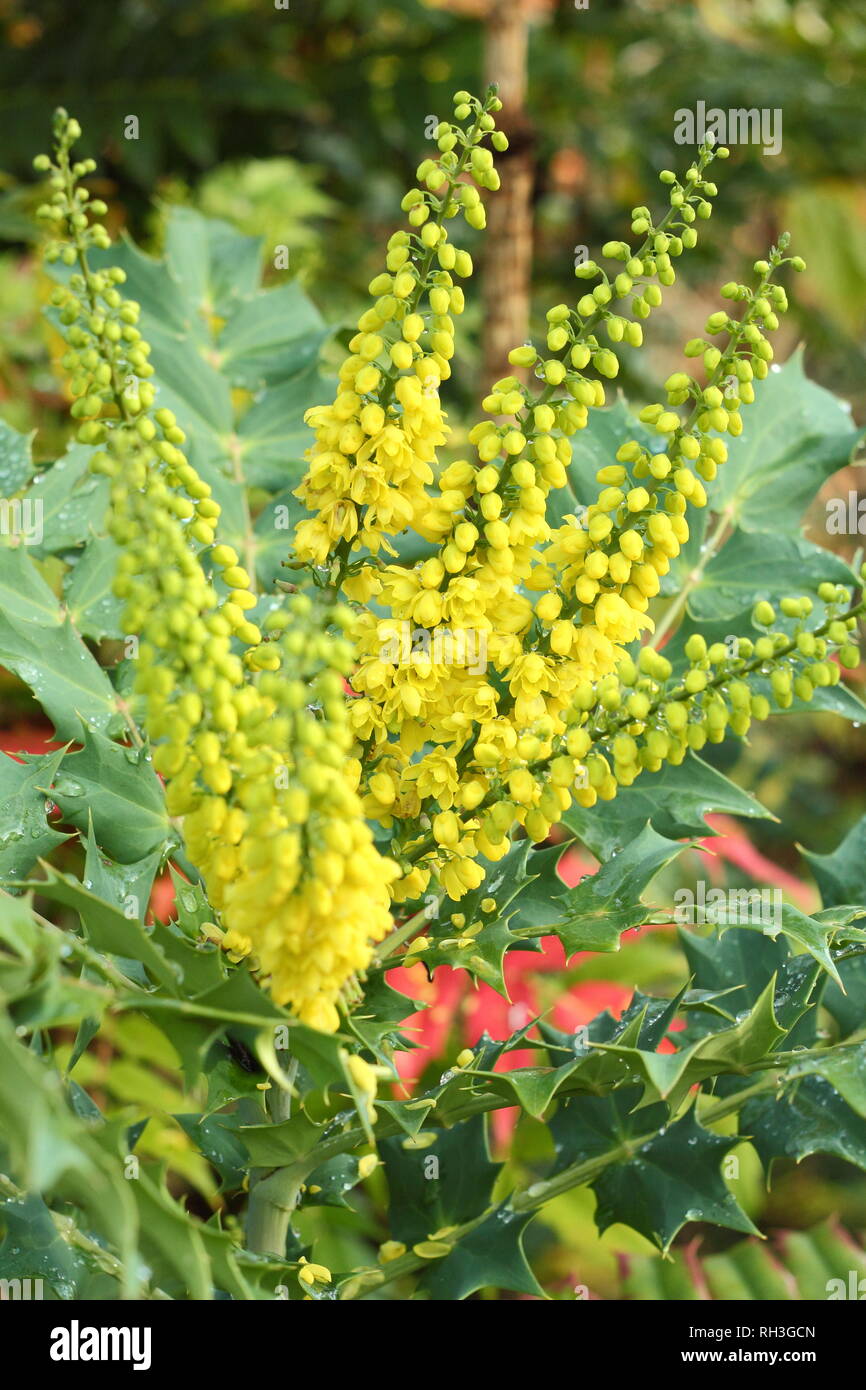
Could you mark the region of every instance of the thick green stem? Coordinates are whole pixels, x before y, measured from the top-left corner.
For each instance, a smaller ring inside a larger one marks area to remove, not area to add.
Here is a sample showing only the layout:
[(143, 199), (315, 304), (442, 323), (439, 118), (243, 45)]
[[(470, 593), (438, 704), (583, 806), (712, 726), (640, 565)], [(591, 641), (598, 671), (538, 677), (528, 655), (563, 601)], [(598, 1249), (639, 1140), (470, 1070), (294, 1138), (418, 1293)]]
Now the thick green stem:
[[(312, 1165), (301, 1163), (267, 1173), (252, 1174), (246, 1225), (246, 1249), (255, 1254), (274, 1254), (284, 1259), (293, 1209), (297, 1206), (301, 1185)], [(291, 1117), (292, 1092), (288, 1088), (274, 1087), (268, 1095), (268, 1112), (272, 1123), (278, 1124)], [(289, 1087), (293, 1084), (298, 1066), (297, 1058), (289, 1058), (284, 1067)]]

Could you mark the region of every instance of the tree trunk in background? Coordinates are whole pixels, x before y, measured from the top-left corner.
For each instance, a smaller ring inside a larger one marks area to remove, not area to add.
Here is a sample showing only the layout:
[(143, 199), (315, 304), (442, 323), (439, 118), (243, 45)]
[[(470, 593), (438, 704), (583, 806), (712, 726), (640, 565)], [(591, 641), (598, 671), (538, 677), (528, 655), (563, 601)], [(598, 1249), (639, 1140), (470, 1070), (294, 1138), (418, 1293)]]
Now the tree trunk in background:
[(503, 105), (496, 122), (509, 138), (509, 150), (496, 157), (502, 180), (502, 188), (486, 200), (487, 226), (483, 279), (484, 321), (483, 392), (493, 381), (510, 374), (526, 379), (528, 371), (508, 364), (508, 351), (524, 342), (529, 332), (530, 293), (533, 240), (534, 137), (525, 109), (529, 11), (532, 7), (517, 0), (493, 0), (485, 16), (485, 79), (497, 84)]

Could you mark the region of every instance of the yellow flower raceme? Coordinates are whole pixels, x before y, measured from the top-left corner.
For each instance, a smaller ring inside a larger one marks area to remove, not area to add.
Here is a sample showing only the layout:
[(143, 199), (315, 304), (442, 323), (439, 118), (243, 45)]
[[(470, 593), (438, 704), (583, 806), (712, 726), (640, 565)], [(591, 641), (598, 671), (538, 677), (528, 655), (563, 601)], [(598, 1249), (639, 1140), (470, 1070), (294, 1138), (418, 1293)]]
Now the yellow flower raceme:
[[(301, 594), (269, 620), (276, 636), (268, 642), (249, 614), (258, 605), (252, 581), (232, 547), (214, 543), (220, 508), (181, 450), (185, 438), (170, 410), (155, 410), (149, 351), (137, 327), (138, 305), (121, 297), (122, 270), (92, 271), (86, 252), (108, 240), (101, 226), (89, 226), (86, 211), (99, 214), (99, 205), (77, 186), (78, 172), (89, 172), (89, 162), (72, 167), (68, 152), (79, 128), (59, 112), (56, 164), (39, 157), (61, 189), (43, 216), (62, 237), (47, 246), (46, 257), (79, 267), (52, 295), (69, 345), (63, 364), (72, 374), (80, 441), (99, 445), (90, 466), (110, 479), (109, 531), (121, 550), (114, 590), (125, 600), (123, 629), (136, 639), (134, 693), (144, 708), (144, 728), (154, 746), (154, 767), (164, 776), (169, 814), (182, 818), (189, 857), (201, 872), (210, 902), (221, 916), (224, 946), (236, 956), (252, 952), (277, 1001), (314, 1027), (333, 1031), (339, 1024), (337, 1005), (346, 982), (369, 965), (372, 948), (391, 928), (389, 884), (400, 870), (377, 852), (357, 788), (346, 776), (353, 743), (342, 682), (353, 661), (352, 644), (326, 629), (352, 622), (347, 610), (317, 607)], [(139, 381), (133, 393), (121, 387), (132, 375)]]
[[(399, 565), (362, 565), (345, 581), (347, 595), (385, 607), (393, 622), (369, 618), (362, 625), (351, 722), (366, 746), (368, 777), (390, 760), (395, 743), (416, 759), (397, 770), (393, 803), (366, 802), (370, 813), (391, 829), (399, 826), (404, 807), (417, 816), (417, 797), (470, 813), (492, 784), (527, 766), (530, 749), (564, 730), (564, 714), (577, 687), (609, 674), (629, 643), (651, 624), (644, 614), (659, 579), (650, 557), (633, 571), (631, 560), (593, 561), (584, 575), (585, 553), (594, 541), (574, 523), (552, 539), (546, 513), (549, 494), (565, 485), (572, 451), (569, 437), (586, 425), (590, 408), (605, 404), (603, 380), (617, 375), (618, 359), (598, 338), (602, 326), (612, 342), (641, 340), (639, 324), (618, 319), (607, 306), (611, 298), (632, 294), (634, 311), (643, 318), (661, 298), (651, 280), (673, 283), (671, 260), (697, 239), (685, 226), (693, 205), (716, 191), (702, 176), (713, 152), (703, 151), (688, 181), (672, 190), (667, 233), (635, 214), (635, 229), (644, 239), (633, 255), (620, 242), (605, 247), (605, 255), (629, 262), (614, 284), (593, 265), (578, 268), (581, 278), (600, 274), (603, 284), (573, 310), (561, 304), (548, 313), (547, 360), (528, 344), (511, 352), (514, 367), (534, 368), (543, 386), (537, 396), (515, 376), (498, 381), (482, 404), (487, 417), (468, 434), (477, 458), (453, 461), (439, 477), (439, 490), (414, 528), (440, 544), (437, 554), (409, 571)], [(442, 844), (429, 862), (433, 869), (480, 851), (492, 857), (509, 825), (538, 810), (543, 797), (550, 819), (559, 817), (568, 800), (530, 777), (518, 779), (508, 826), (478, 825), (453, 844)], [(581, 604), (603, 596), (596, 613), (565, 608), (569, 576), (578, 584)], [(642, 559), (643, 541), (636, 532), (622, 543), (635, 560)], [(609, 531), (612, 523), (602, 516), (592, 522), (593, 538)], [(557, 573), (565, 570), (566, 592), (556, 597)], [(636, 490), (627, 503), (633, 508), (650, 500)], [(622, 499), (604, 495), (591, 514)], [(443, 766), (454, 770), (443, 785), (437, 781)]]
[(493, 190), (500, 186), (490, 151), (480, 143), (489, 135), (496, 149), (507, 148), (507, 139), (496, 130), (493, 115), (502, 105), (491, 91), (483, 103), (474, 98), (456, 105), (467, 112), (468, 129), (442, 121), (436, 131), (440, 157), (423, 160), (417, 171), (418, 185), (402, 200), (412, 231), (397, 231), (388, 242), (386, 269), (369, 284), (374, 301), (361, 317), (340, 371), (338, 393), (332, 405), (313, 408), (306, 417), (317, 433), (307, 473), (296, 494), (315, 515), (297, 525), (294, 548), (298, 560), (323, 567), (339, 556), (343, 579), (348, 555), (355, 549), (396, 554), (388, 538), (408, 528), (435, 540), (447, 522), (431, 505), (428, 489), (434, 480), (433, 464), (449, 433), (439, 397), (440, 382), (450, 375), (454, 346), (454, 318), (464, 311), (463, 291), (455, 281), (472, 274), (471, 256), (451, 243), (445, 223), (461, 214), (472, 227), (483, 227), (485, 216), (476, 185)]

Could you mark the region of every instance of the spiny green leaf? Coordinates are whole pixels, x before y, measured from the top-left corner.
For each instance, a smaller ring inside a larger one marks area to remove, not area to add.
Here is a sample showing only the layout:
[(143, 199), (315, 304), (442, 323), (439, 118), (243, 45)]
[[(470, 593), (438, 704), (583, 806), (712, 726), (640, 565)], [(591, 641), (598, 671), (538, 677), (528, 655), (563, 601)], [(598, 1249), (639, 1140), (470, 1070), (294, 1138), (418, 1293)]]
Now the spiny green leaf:
[(321, 345), (327, 335), (321, 316), (297, 284), (290, 282), (253, 295), (240, 303), (219, 338), (219, 366), (233, 385), (256, 390), (294, 376), (315, 362)]
[(708, 813), (722, 813), (752, 818), (772, 818), (770, 813), (752, 796), (694, 754), (690, 752), (681, 765), (664, 764), (658, 772), (642, 774), (631, 787), (620, 789), (614, 801), (588, 809), (574, 805), (564, 814), (564, 821), (593, 853), (603, 860), (632, 840), (648, 820), (654, 830), (669, 839), (713, 835), (704, 818)]
[(31, 690), (55, 726), (59, 738), (80, 739), (82, 720), (100, 730), (115, 731), (122, 723), (112, 685), (68, 619), (56, 627), (37, 627), (0, 610), (0, 663), (14, 672)]
[(540, 1298), (545, 1296), (530, 1268), (523, 1249), (523, 1239), (526, 1228), (533, 1219), (533, 1214), (516, 1213), (504, 1202), (480, 1224), (458, 1240), (451, 1254), (432, 1263), (422, 1276), (421, 1285), (431, 1299), (438, 1301), (464, 1300), (483, 1288), (506, 1289)]
[(641, 900), (641, 895), (658, 871), (678, 855), (687, 846), (660, 835), (648, 823), (631, 842), (604, 864), (596, 874), (587, 876), (576, 886), (565, 891), (554, 906), (562, 906), (562, 916), (551, 928), (561, 938), (568, 958), (582, 950), (610, 951), (619, 950), (621, 933), (648, 920), (652, 910)]
[(0, 757), (0, 877), (6, 883), (24, 879), (40, 857), (44, 857), (67, 838), (49, 826), (46, 816), (46, 796), (43, 787), (51, 781), (64, 755), (63, 748), (22, 764), (5, 754)]
[(675, 1111), (693, 1085), (722, 1074), (748, 1075), (752, 1064), (762, 1061), (775, 1050), (788, 1031), (776, 1021), (773, 1006), (775, 980), (771, 980), (753, 1007), (731, 1027), (707, 1033), (689, 1046), (670, 1054), (625, 1047), (619, 1044), (601, 1044), (604, 1050), (616, 1056), (645, 1081), (653, 1094), (667, 1100)]
[(460, 1225), (481, 1215), (489, 1204), (500, 1165), (491, 1162), (487, 1145), (486, 1123), (482, 1115), (455, 1125), (453, 1129), (436, 1132), (434, 1142), (419, 1149), (400, 1138), (383, 1139), (379, 1145), (389, 1185), (389, 1225), (393, 1237), (409, 1245), (426, 1240), (435, 1232), (446, 1227)]
[(821, 922), (818, 918), (809, 916), (791, 904), (783, 903), (780, 914), (766, 914), (762, 911), (755, 920), (743, 920), (739, 924), (743, 929), (759, 931), (774, 939), (781, 933), (805, 949), (835, 981), (839, 983), (838, 971), (830, 953), (830, 947), (841, 929), (835, 922)]
[(835, 850), (828, 854), (813, 853), (806, 850), (802, 851), (814, 874), (825, 907), (866, 901), (866, 816), (862, 816), (851, 828)]
[(22, 544), (11, 545), (0, 543), (0, 610), (20, 622), (40, 627), (57, 628), (62, 625), (63, 615), (56, 596), (44, 579), (29, 546)]
[(32, 473), (31, 448), (33, 435), (21, 434), (0, 417), (0, 495), (9, 498), (26, 485)]
[(787, 1074), (791, 1078), (810, 1075), (819, 1076), (828, 1082), (858, 1116), (866, 1118), (866, 1044), (862, 1043), (849, 1047), (830, 1047), (823, 1053), (792, 1065)]
[(812, 1154), (825, 1154), (845, 1159), (866, 1170), (866, 1121), (853, 1110), (828, 1081), (818, 1076), (804, 1076), (797, 1079), (778, 1097), (756, 1097), (746, 1103), (740, 1113), (740, 1132), (751, 1140), (767, 1168), (778, 1158), (790, 1158), (798, 1161)]
[(752, 534), (737, 530), (707, 566), (700, 583), (692, 590), (688, 602), (688, 612), (698, 620), (733, 619), (746, 607), (762, 599), (771, 599), (788, 595), (815, 593), (820, 583), (827, 581), (843, 584), (857, 584), (857, 579), (847, 564), (833, 553), (800, 538), (778, 534)]
[(116, 573), (119, 552), (113, 540), (107, 537), (97, 537), (90, 541), (66, 578), (63, 595), (73, 624), (81, 634), (98, 642), (106, 638), (119, 639), (123, 634), (120, 622), (123, 602), (115, 596), (112, 588)]
[(105, 737), (97, 728), (85, 730), (82, 750), (65, 756), (51, 787), (44, 788), (61, 809), (65, 819), (85, 833), (91, 820), (97, 842), (112, 857), (122, 863), (136, 863), (165, 847), (172, 833), (161, 784), (145, 750), (122, 746)]
[(33, 548), (36, 555), (43, 556), (57, 554), (80, 545), (103, 531), (109, 491), (108, 480), (89, 471), (89, 464), (93, 451), (88, 447), (73, 443), (64, 455), (51, 466), (34, 477), (26, 494), (29, 504), (40, 506), (42, 538)]
[(739, 525), (746, 531), (797, 533), (806, 508), (826, 478), (849, 463), (862, 433), (853, 423), (850, 412), (836, 396), (806, 378), (803, 369), (803, 355), (800, 349), (780, 368), (772, 370), (757, 392), (755, 403), (748, 408), (748, 426), (739, 438), (728, 441), (728, 458), (711, 490), (711, 503), (715, 511), (731, 510)]
[(45, 865), (46, 879), (33, 883), (40, 895), (70, 908), (77, 913), (88, 941), (98, 951), (140, 962), (155, 980), (168, 988), (171, 993), (177, 993), (178, 975), (140, 921), (134, 917), (128, 917), (115, 906), (98, 898), (76, 879), (59, 873), (49, 865)]
[(154, 880), (162, 859), (162, 852), (158, 849), (134, 863), (119, 863), (106, 858), (99, 849), (90, 824), (84, 840), (85, 846), (84, 886), (97, 897), (116, 906), (127, 915), (131, 911), (142, 922), (147, 910)]
[(333, 384), (321, 378), (316, 368), (310, 366), (291, 378), (260, 392), (238, 426), (236, 441), (244, 476), (250, 485), (276, 492), (292, 486), (304, 471), (304, 456), (312, 441), (312, 431), (304, 422), (304, 413), (310, 406), (328, 398)]
[(596, 1221), (601, 1233), (618, 1221), (631, 1226), (666, 1251), (684, 1225), (694, 1220), (752, 1233), (756, 1229), (726, 1187), (719, 1171), (722, 1156), (738, 1142), (736, 1138), (715, 1135), (697, 1123), (693, 1107), (680, 1119), (668, 1125), (668, 1107), (662, 1104), (636, 1110), (641, 1087), (618, 1091), (605, 1098), (582, 1097), (563, 1104), (551, 1124), (558, 1151), (558, 1170), (625, 1148), (629, 1155), (610, 1163), (592, 1183), (598, 1199)]

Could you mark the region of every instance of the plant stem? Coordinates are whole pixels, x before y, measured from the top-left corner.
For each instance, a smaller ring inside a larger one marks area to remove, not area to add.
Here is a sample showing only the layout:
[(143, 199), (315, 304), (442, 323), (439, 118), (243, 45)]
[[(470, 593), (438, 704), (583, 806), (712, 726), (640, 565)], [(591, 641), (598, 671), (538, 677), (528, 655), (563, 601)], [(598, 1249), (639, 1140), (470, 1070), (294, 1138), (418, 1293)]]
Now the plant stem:
[[(250, 1252), (260, 1254), (274, 1254), (284, 1259), (292, 1214), (297, 1204), (302, 1182), (315, 1163), (302, 1162), (272, 1171), (262, 1170), (258, 1175), (251, 1174), (250, 1195), (246, 1223), (246, 1247)], [(276, 1086), (268, 1095), (268, 1114), (272, 1123), (279, 1124), (291, 1117), (292, 1091)], [(292, 1085), (298, 1069), (298, 1058), (289, 1058), (284, 1067), (287, 1080)]]
[[(532, 1213), (549, 1201), (575, 1187), (590, 1183), (607, 1168), (633, 1156), (657, 1135), (657, 1129), (644, 1135), (635, 1137), (596, 1157), (571, 1165), (560, 1172), (512, 1194), (508, 1202), (509, 1209), (516, 1213)], [(377, 1272), (381, 1276), (373, 1282), (372, 1274), (368, 1285), (360, 1281), (356, 1291), (350, 1279), (341, 1298), (354, 1299), (397, 1278), (414, 1273), (430, 1265), (430, 1260), (408, 1251), (404, 1255), (388, 1263)], [(711, 1107), (701, 1117), (701, 1123), (706, 1126), (716, 1122), (739, 1109), (744, 1101), (772, 1089), (777, 1083), (775, 1075), (763, 1077), (760, 1081)], [(479, 1216), (455, 1229), (444, 1239), (454, 1248), (460, 1240), (485, 1221), (500, 1203), (493, 1203)]]

